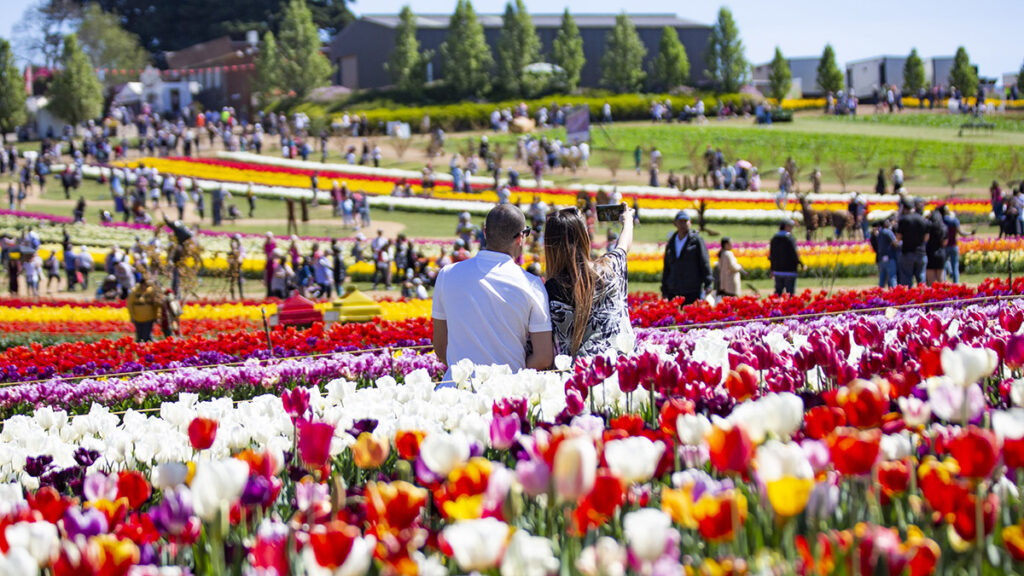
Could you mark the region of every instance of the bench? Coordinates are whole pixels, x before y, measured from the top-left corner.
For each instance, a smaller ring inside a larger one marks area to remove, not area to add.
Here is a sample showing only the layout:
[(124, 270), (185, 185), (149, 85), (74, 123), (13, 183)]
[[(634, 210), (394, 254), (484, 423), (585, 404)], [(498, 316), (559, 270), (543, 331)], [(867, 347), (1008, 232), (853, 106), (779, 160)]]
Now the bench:
[(979, 121), (970, 121), (962, 124), (957, 135), (962, 137), (965, 130), (983, 130), (994, 131), (995, 127), (994, 123)]

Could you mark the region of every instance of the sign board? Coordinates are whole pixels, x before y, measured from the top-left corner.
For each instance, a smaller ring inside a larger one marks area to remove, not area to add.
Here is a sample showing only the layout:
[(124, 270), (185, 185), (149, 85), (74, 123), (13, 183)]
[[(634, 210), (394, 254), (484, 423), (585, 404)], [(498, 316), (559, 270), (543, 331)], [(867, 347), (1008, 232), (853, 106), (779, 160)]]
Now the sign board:
[(567, 142), (571, 144), (576, 144), (590, 140), (590, 122), (589, 107), (584, 105), (576, 107), (566, 115), (565, 124), (567, 136)]

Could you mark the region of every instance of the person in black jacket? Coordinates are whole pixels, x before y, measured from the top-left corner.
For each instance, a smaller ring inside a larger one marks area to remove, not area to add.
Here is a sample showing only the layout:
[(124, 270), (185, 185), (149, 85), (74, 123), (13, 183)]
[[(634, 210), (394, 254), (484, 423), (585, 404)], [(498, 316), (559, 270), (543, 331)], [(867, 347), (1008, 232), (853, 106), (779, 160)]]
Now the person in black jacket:
[(677, 231), (668, 240), (664, 257), (663, 274), (661, 288), (662, 296), (667, 299), (679, 297), (684, 298), (684, 305), (692, 303), (702, 298), (712, 285), (712, 277), (708, 251), (704, 241), (698, 233), (690, 229), (690, 217), (686, 212), (681, 210), (676, 215), (674, 222)]
[(775, 295), (781, 295), (785, 292), (791, 295), (795, 294), (796, 281), (798, 269), (804, 267), (798, 255), (796, 241), (792, 234), (794, 225), (793, 221), (787, 219), (782, 222), (779, 230), (770, 241), (769, 252), (770, 267), (775, 283)]

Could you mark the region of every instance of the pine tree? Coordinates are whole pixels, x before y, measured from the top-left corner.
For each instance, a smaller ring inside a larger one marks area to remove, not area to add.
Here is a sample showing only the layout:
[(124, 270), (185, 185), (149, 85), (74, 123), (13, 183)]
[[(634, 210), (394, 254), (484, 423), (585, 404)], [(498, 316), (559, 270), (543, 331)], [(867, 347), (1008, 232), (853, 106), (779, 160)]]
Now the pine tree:
[(723, 93), (736, 93), (747, 78), (749, 65), (745, 57), (743, 44), (739, 36), (739, 31), (731, 12), (728, 8), (722, 7), (719, 12), (716, 22), (712, 29), (707, 52), (707, 69), (706, 73), (713, 82), (717, 90)]
[(770, 65), (769, 82), (769, 90), (770, 96), (776, 100), (780, 106), (784, 97), (789, 93), (792, 83), (792, 72), (788, 61), (783, 55), (777, 45)]
[(826, 44), (819, 62), (817, 69), (817, 86), (824, 92), (830, 92), (835, 93), (842, 90), (844, 83), (844, 75), (837, 65), (834, 50), (830, 44)]
[(256, 63), (256, 91), (261, 103), (265, 105), (273, 101), (283, 88), (283, 84), (281, 80), (281, 61), (275, 37), (271, 31), (266, 31)]
[(396, 31), (396, 42), (389, 61), (386, 65), (390, 73), (395, 86), (401, 91), (410, 96), (416, 96), (422, 93), (426, 80), (426, 63), (429, 59), (429, 54), (421, 53), (419, 43), (416, 36), (416, 23), (415, 16), (409, 5), (405, 5), (399, 15), (400, 21)]
[(554, 63), (563, 70), (567, 90), (572, 91), (578, 86), (581, 72), (585, 64), (585, 58), (583, 50), (583, 42), (576, 24), (567, 7), (563, 14), (560, 28), (552, 45), (552, 55)]
[(978, 78), (975, 70), (971, 63), (965, 48), (962, 46), (957, 49), (954, 58), (953, 68), (950, 72), (949, 82), (951, 86), (955, 87), (960, 91), (961, 97), (965, 98), (974, 96), (977, 90), (978, 84)]
[(659, 44), (659, 52), (652, 65), (654, 79), (663, 89), (671, 89), (684, 85), (689, 78), (690, 66), (685, 48), (678, 38), (678, 34), (673, 27), (665, 26)]
[(490, 77), (493, 61), (490, 49), (485, 39), (483, 27), (479, 22), (470, 0), (458, 0), (455, 10), (450, 19), (447, 37), (441, 48), (444, 75), (448, 84), (459, 97), (481, 97), (486, 93), (490, 84)]
[(613, 29), (608, 33), (606, 43), (606, 51), (602, 61), (603, 73), (602, 82), (606, 87), (619, 93), (634, 92), (638, 90), (643, 82), (646, 75), (643, 69), (643, 60), (647, 52), (638, 34), (634, 25), (627, 15), (623, 12), (617, 16)]
[(12, 131), (26, 122), (27, 118), (25, 81), (15, 63), (13, 52), (7, 40), (0, 38), (0, 143), (6, 143), (6, 134)]
[(526, 90), (522, 83), (524, 67), (536, 61), (539, 54), (540, 44), (532, 20), (522, 0), (516, 0), (515, 5), (508, 1), (502, 20), (502, 28), (497, 47), (498, 64), (496, 92), (502, 95), (511, 96), (523, 95)]
[(925, 87), (925, 71), (923, 61), (914, 47), (906, 59), (903, 71), (903, 89), (907, 94), (916, 96), (921, 89)]
[(65, 37), (62, 54), (59, 63), (60, 68), (50, 86), (50, 100), (48, 107), (57, 116), (75, 127), (87, 120), (98, 118), (102, 114), (103, 102), (103, 89), (89, 58), (80, 48), (76, 36), (72, 34)]
[(280, 55), (280, 77), (288, 89), (293, 90), (298, 98), (304, 98), (315, 88), (326, 85), (329, 81), (332, 67), (328, 59), (321, 52), (321, 42), (318, 30), (313, 20), (311, 12), (304, 0), (290, 0), (284, 11), (283, 18), (279, 31), (278, 51)]

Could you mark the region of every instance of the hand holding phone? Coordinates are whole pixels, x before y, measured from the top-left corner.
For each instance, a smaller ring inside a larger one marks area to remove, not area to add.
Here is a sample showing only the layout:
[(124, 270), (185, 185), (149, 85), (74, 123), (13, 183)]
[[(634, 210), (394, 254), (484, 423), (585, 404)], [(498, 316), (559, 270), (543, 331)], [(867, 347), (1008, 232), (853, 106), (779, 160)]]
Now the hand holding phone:
[(623, 204), (602, 204), (596, 206), (597, 218), (599, 222), (613, 222), (620, 221), (627, 205)]

